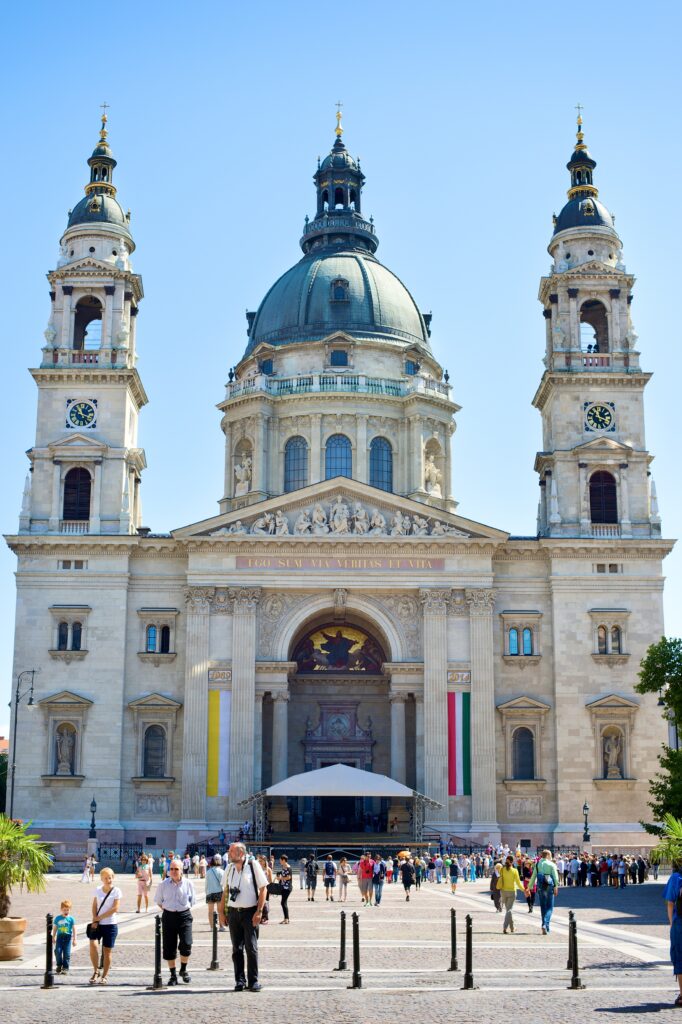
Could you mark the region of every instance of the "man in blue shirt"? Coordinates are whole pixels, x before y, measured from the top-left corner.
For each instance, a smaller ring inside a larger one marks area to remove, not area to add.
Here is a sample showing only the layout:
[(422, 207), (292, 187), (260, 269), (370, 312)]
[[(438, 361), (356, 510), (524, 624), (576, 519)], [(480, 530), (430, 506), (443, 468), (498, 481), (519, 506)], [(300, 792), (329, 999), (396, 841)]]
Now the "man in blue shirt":
[(177, 859), (170, 861), (169, 876), (158, 885), (155, 896), (155, 902), (162, 910), (163, 957), (167, 961), (170, 971), (168, 986), (176, 986), (178, 982), (176, 971), (176, 956), (179, 948), (181, 965), (180, 976), (185, 983), (189, 983), (191, 978), (187, 971), (187, 965), (191, 954), (192, 940), (192, 920), (191, 908), (195, 902), (195, 894), (192, 882), (187, 878), (183, 877), (182, 862)]
[(676, 999), (675, 1006), (682, 1007), (682, 915), (680, 911), (682, 907), (678, 908), (678, 901), (682, 892), (682, 876), (679, 863), (673, 862), (673, 869), (664, 893), (670, 927), (670, 956), (674, 973), (677, 978), (679, 989), (679, 994)]

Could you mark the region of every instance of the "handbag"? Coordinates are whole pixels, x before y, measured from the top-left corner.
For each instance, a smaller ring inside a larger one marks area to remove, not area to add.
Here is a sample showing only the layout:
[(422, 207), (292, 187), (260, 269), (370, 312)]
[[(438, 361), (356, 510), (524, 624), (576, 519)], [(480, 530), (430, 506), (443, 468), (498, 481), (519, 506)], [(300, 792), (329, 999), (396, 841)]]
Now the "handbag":
[(284, 890), (281, 882), (271, 881), (267, 886), (268, 895), (277, 895), (281, 896)]
[[(86, 926), (86, 935), (89, 940), (95, 941), (99, 941), (101, 936), (99, 922), (89, 922)], [(97, 909), (97, 915), (98, 917), (104, 904), (113, 891), (113, 886), (109, 893), (106, 894)]]

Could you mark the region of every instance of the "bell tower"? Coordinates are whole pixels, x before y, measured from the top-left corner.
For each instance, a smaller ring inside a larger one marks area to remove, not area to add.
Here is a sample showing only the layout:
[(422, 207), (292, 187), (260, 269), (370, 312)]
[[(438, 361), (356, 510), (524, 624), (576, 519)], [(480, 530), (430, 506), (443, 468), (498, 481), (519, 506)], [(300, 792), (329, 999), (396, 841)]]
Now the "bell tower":
[(34, 445), (28, 453), (31, 464), (24, 491), (19, 533), (124, 534), (135, 532), (141, 521), (140, 478), (146, 464), (143, 450), (137, 447), (138, 414), (147, 399), (136, 367), (136, 317), (143, 294), (141, 277), (133, 272), (130, 258), (135, 246), (130, 230), (130, 213), (124, 213), (117, 199), (113, 178), (116, 162), (109, 147), (105, 104), (98, 143), (89, 159), (90, 179), (85, 188), (85, 196), (69, 214), (68, 224), (60, 242), (60, 253), (56, 268), (48, 273), (51, 306), (40, 366), (30, 371), (38, 387), (37, 431)]
[(636, 336), (630, 316), (635, 278), (624, 266), (621, 241), (615, 229), (614, 218), (600, 200), (594, 177), (596, 163), (586, 147), (579, 107), (576, 145), (567, 166), (571, 176), (567, 203), (554, 219), (554, 232), (548, 248), (552, 261), (548, 276), (542, 278), (539, 293), (546, 329), (545, 371), (532, 403), (542, 414), (543, 450), (537, 454), (535, 463), (541, 490), (538, 511), (539, 536), (592, 537), (660, 537), (660, 525), (654, 485), (648, 469), (653, 457), (646, 451), (643, 402), (644, 389), (651, 375), (641, 370)]

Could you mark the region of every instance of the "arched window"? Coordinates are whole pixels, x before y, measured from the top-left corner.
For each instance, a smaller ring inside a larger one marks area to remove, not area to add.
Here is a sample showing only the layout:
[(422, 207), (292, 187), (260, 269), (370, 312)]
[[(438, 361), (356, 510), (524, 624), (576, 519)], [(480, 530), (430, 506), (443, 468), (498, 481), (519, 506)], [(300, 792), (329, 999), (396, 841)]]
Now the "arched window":
[(86, 468), (76, 467), (67, 472), (64, 483), (63, 520), (88, 520), (90, 515), (91, 478)]
[(512, 752), (513, 762), (513, 779), (528, 780), (535, 777), (534, 735), (531, 730), (525, 727), (520, 727), (513, 733), (513, 748)]
[(599, 626), (597, 632), (598, 652), (601, 656), (607, 654), (607, 631), (605, 626)]
[(532, 631), (529, 627), (523, 628), (522, 641), (523, 646), (522, 648), (524, 656), (529, 656), (533, 654), (533, 642)]
[(622, 653), (622, 636), (620, 627), (614, 625), (611, 629), (611, 654), (618, 654)]
[(80, 622), (76, 621), (72, 623), (72, 638), (71, 649), (75, 651), (81, 651), (82, 629), (82, 625)]
[(308, 482), (308, 446), (306, 440), (300, 436), (295, 436), (286, 441), (284, 463), (284, 492), (290, 492), (306, 486)]
[(86, 296), (78, 301), (75, 311), (73, 348), (79, 350), (86, 348), (90, 349), (99, 347), (101, 340), (102, 316), (102, 305), (99, 299), (93, 296)]
[(614, 524), (618, 522), (617, 496), (616, 481), (610, 473), (605, 471), (598, 471), (592, 474), (589, 481), (590, 501), (591, 522), (599, 524)]
[(167, 624), (161, 627), (161, 636), (160, 653), (165, 654), (170, 653), (170, 628)]
[(148, 625), (146, 629), (146, 639), (145, 648), (147, 653), (156, 653), (157, 633), (157, 627), (154, 625)]
[[(593, 350), (604, 354), (609, 351), (608, 323), (606, 310), (603, 304), (597, 300), (589, 300), (584, 302), (580, 310), (580, 324), (581, 348), (585, 343), (592, 342), (597, 347)], [(587, 330), (582, 326), (587, 324)]]
[(342, 188), (336, 187), (334, 194), (334, 202), (335, 208), (344, 207), (344, 192)]
[(392, 448), (390, 443), (387, 439), (380, 437), (375, 437), (370, 444), (370, 485), (386, 491), (392, 491), (393, 482), (392, 475)]
[(332, 294), (332, 301), (339, 302), (345, 302), (349, 301), (349, 282), (344, 279), (337, 279), (332, 282), (331, 288)]
[(68, 646), (68, 623), (61, 621), (58, 626), (58, 632), (57, 649), (60, 651), (66, 651)]
[(512, 627), (509, 631), (509, 655), (519, 655), (519, 641), (518, 628)]
[(143, 762), (143, 776), (147, 778), (161, 778), (165, 777), (166, 761), (166, 734), (164, 728), (159, 725), (151, 725), (145, 730), (144, 739)]
[(352, 448), (349, 438), (341, 434), (334, 434), (327, 439), (325, 454), (325, 480), (338, 476), (352, 477)]

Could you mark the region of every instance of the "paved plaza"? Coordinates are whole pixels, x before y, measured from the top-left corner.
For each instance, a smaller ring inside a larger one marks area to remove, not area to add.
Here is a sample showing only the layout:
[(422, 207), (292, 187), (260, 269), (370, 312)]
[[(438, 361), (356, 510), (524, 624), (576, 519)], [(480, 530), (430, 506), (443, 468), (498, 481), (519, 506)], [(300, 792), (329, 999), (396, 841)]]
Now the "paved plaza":
[[(219, 971), (209, 972), (211, 941), (201, 880), (196, 884), (200, 902), (196, 910), (190, 985), (152, 993), (154, 912), (135, 914), (135, 885), (130, 875), (116, 878), (124, 893), (119, 934), (108, 989), (87, 986), (91, 971), (84, 932), (93, 890), (73, 875), (50, 875), (46, 895), (16, 895), (11, 912), (29, 917), (24, 961), (0, 965), (1, 1018), (19, 1024), (104, 1015), (114, 1023), (158, 1021), (160, 1014), (190, 1015), (194, 1024), (236, 1014), (250, 1022), (297, 1021), (359, 1022), (508, 1020), (574, 1022), (584, 1018), (629, 1021), (651, 1012), (664, 1019), (675, 1014), (672, 1004), (677, 989), (669, 962), (662, 880), (620, 889), (560, 889), (550, 935), (543, 938), (538, 909), (531, 916), (521, 898), (516, 902), (514, 935), (502, 935), (502, 915), (496, 914), (485, 881), (460, 885), (454, 898), (446, 885), (426, 884), (406, 902), (402, 885), (385, 885), (381, 907), (362, 908), (356, 883), (349, 886), (347, 972), (338, 972), (340, 904), (326, 902), (319, 884), (315, 903), (308, 903), (296, 877), (290, 902), (291, 926), (280, 927), (279, 898), (271, 898), (271, 922), (261, 929), (260, 954), (262, 993), (234, 993), (228, 934), (220, 934)], [(54, 990), (40, 991), (45, 962), (45, 913), (58, 911), (60, 898), (71, 898), (80, 936), (68, 978), (56, 977)], [(571, 992), (567, 959), (567, 910), (574, 909), (579, 925), (580, 971), (585, 991)], [(473, 916), (475, 991), (463, 991), (465, 915)], [(352, 991), (351, 912), (359, 912), (362, 988)], [(457, 908), (459, 972), (450, 972), (450, 907)]]

